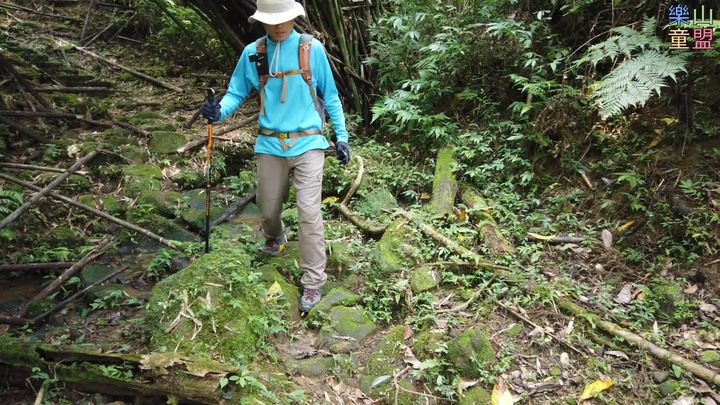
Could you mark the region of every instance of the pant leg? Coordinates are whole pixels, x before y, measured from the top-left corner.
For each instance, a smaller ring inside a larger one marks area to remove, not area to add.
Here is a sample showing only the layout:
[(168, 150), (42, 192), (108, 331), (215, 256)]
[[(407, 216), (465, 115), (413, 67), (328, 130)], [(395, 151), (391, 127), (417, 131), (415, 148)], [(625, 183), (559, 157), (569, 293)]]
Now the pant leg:
[(304, 288), (320, 289), (328, 278), (325, 272), (326, 261), (324, 231), (321, 207), (321, 200), (324, 154), (323, 150), (311, 150), (299, 156), (290, 159), (290, 165), (294, 169), (293, 182), (296, 189), (296, 196), (299, 219), (299, 244), (300, 256), (299, 265), (303, 273), (301, 281)]
[(263, 232), (266, 238), (271, 238), (278, 237), (283, 234), (283, 224), (281, 219), (282, 207), (283, 203), (287, 200), (289, 189), (289, 169), (288, 160), (285, 158), (264, 154), (256, 154), (257, 166), (257, 188), (256, 199), (258, 207), (262, 215), (262, 226)]

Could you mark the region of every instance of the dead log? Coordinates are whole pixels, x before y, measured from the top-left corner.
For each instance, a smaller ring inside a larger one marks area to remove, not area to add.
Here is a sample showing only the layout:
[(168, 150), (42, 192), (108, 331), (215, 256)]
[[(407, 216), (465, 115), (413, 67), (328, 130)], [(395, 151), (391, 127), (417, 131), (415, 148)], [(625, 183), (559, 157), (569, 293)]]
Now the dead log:
[[(164, 353), (132, 354), (108, 354), (95, 351), (84, 351), (71, 347), (29, 342), (2, 335), (0, 339), (0, 367), (5, 372), (28, 376), (34, 373), (33, 368), (37, 368), (53, 376), (60, 383), (64, 383), (80, 391), (120, 396), (153, 397), (162, 401), (174, 396), (179, 403), (202, 404), (215, 404), (223, 403), (223, 391), (219, 389), (220, 378), (241, 374), (236, 368), (213, 360), (171, 352)], [(132, 374), (121, 377), (114, 377), (108, 374), (107, 368), (120, 367)], [(242, 398), (239, 385), (233, 384), (225, 387), (225, 391), (236, 390), (231, 394), (235, 398)]]
[(114, 92), (114, 89), (106, 87), (69, 87), (55, 86), (57, 87), (36, 88), (36, 91), (41, 92), (50, 92), (73, 93), (82, 93), (105, 92)]
[[(4, 167), (16, 169), (27, 170), (36, 170), (41, 171), (61, 173), (65, 173), (66, 171), (65, 169), (57, 168), (53, 167), (39, 166), (34, 165), (20, 164), (0, 162), (0, 167)], [(76, 171), (75, 174), (86, 175), (88, 173), (84, 171)]]
[(469, 215), (480, 238), (488, 248), (491, 253), (495, 255), (501, 255), (507, 253), (511, 253), (515, 250), (510, 243), (506, 240), (500, 231), (493, 217), (489, 212), (489, 208), (484, 199), (477, 191), (467, 186), (463, 186), (461, 194), (461, 198), (464, 204), (469, 209)]
[(17, 315), (19, 317), (24, 317), (31, 305), (45, 298), (61, 286), (71, 277), (79, 271), (86, 265), (94, 260), (108, 249), (114, 242), (112, 238), (109, 238), (102, 241), (86, 255), (72, 266), (64, 271), (62, 274), (31, 299), (22, 306)]
[(160, 87), (171, 90), (177, 92), (182, 92), (183, 90), (176, 86), (169, 84), (163, 82), (150, 76), (144, 74), (124, 66), (116, 63), (95, 53), (78, 46), (65, 42), (66, 44), (83, 53), (107, 64), (130, 73), (135, 76), (152, 83)]
[[(591, 312), (567, 299), (554, 296), (554, 301), (556, 305), (577, 318), (583, 320), (593, 327), (597, 326), (602, 330), (611, 335), (622, 339), (651, 354), (659, 359), (678, 366), (705, 381), (720, 387), (720, 374), (698, 363), (662, 348), (623, 328), (611, 322), (606, 321), (597, 315)], [(422, 232), (462, 256), (480, 263), (481, 257), (442, 235), (428, 225), (417, 221), (414, 215), (409, 212), (400, 210), (399, 214), (404, 216), (410, 220), (415, 221)], [(491, 266), (483, 266), (507, 281), (512, 281), (518, 277), (506, 270), (500, 270)], [(525, 283), (525, 289), (529, 291), (537, 291), (544, 293), (539, 286)]]
[(580, 237), (562, 236), (554, 236), (547, 238), (539, 238), (532, 235), (526, 236), (526, 240), (530, 242), (544, 242), (556, 244), (567, 243), (571, 243), (578, 244), (583, 243), (585, 239)]
[[(64, 196), (53, 192), (47, 193), (51, 197), (67, 203), (96, 215), (100, 217), (137, 232), (154, 240), (172, 249), (178, 249), (176, 242), (166, 239), (140, 227), (117, 218), (102, 211), (97, 210), (93, 208)], [(42, 190), (38, 186), (18, 179), (14, 177), (1, 173), (0, 174), (0, 178), (13, 182), (27, 188), (35, 190)]]
[(56, 187), (78, 169), (94, 158), (102, 149), (98, 149), (89, 153), (70, 167), (67, 172), (62, 174), (45, 187), (39, 191), (20, 207), (10, 214), (0, 222), (0, 230), (11, 223), (31, 207), (44, 196), (51, 192)]
[(0, 273), (6, 273), (18, 271), (52, 270), (63, 269), (70, 267), (77, 262), (51, 262), (49, 263), (37, 263), (15, 264), (10, 264), (0, 265)]
[(456, 164), (455, 157), (455, 149), (451, 146), (445, 146), (439, 150), (436, 162), (435, 172), (433, 182), (432, 198), (430, 206), (431, 211), (437, 216), (442, 217), (449, 217), (453, 215), (453, 209), (455, 197), (458, 190), (458, 185), (454, 173), (454, 169)]
[(357, 175), (344, 199), (340, 203), (339, 208), (340, 212), (352, 223), (366, 233), (372, 235), (382, 235), (387, 228), (387, 224), (372, 224), (368, 222), (359, 215), (351, 210), (348, 206), (350, 200), (359, 187), (365, 172), (364, 167), (364, 162), (361, 156), (357, 154), (353, 155), (359, 166)]
[(14, 129), (17, 133), (45, 144), (50, 143), (55, 143), (56, 141), (48, 139), (41, 135), (1, 115), (0, 116), (0, 123), (7, 125), (9, 128)]

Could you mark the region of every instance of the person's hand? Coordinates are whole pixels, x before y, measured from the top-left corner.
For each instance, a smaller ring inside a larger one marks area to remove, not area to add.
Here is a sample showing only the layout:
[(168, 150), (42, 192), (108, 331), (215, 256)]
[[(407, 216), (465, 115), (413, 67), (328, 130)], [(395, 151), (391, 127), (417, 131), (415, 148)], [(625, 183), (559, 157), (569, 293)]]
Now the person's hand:
[(220, 107), (221, 109), (220, 103), (216, 100), (208, 100), (203, 104), (202, 109), (202, 116), (207, 119), (209, 123), (213, 123), (219, 121), (221, 116), (220, 111)]
[(339, 161), (343, 164), (347, 164), (349, 162), (350, 158), (350, 154), (349, 147), (347, 143), (343, 141), (340, 141), (336, 143), (336, 156)]

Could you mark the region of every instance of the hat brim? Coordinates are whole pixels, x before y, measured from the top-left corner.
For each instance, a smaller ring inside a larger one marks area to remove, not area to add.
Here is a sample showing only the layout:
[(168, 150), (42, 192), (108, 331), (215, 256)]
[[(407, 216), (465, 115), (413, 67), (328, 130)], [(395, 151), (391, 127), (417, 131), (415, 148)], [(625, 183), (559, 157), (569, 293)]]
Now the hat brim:
[(247, 19), (251, 23), (258, 21), (265, 24), (271, 25), (275, 25), (290, 21), (299, 16), (305, 16), (305, 11), (302, 5), (295, 1), (293, 4), (294, 5), (293, 9), (278, 13), (266, 13), (257, 11)]

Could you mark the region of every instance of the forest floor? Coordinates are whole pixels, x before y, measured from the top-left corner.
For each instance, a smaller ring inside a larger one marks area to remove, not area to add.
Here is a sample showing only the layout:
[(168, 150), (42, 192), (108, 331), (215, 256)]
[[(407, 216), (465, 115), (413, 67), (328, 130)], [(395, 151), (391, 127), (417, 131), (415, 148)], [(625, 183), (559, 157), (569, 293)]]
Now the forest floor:
[[(659, 191), (666, 182), (682, 183), (685, 194), (666, 196), (676, 216), (667, 227), (630, 208), (635, 187), (628, 175), (617, 181), (631, 188), (612, 189), (608, 174), (591, 176), (592, 189), (580, 178), (563, 177), (543, 195), (559, 208), (547, 223), (582, 212), (584, 216), (562, 231), (581, 240), (558, 243), (511, 240), (517, 254), (498, 263), (526, 268), (534, 283), (545, 284), (551, 294), (532, 293), (494, 273), (477, 274), (466, 258), (451, 264), (452, 250), (413, 230), (402, 236), (409, 242), (393, 246), (408, 257), (421, 258), (384, 280), (370, 270), (382, 241), (358, 230), (328, 202), (323, 202), (328, 244), (346, 249), (330, 256), (330, 284), (354, 294), (374, 329), (350, 352), (334, 351), (319, 343), (325, 330), (314, 322), (294, 316), (284, 337), (268, 337), (285, 375), (296, 390), (277, 394), (278, 403), (485, 403), (500, 377), (519, 403), (580, 403), (581, 394), (590, 383), (612, 380), (614, 384), (589, 401), (612, 404), (719, 404), (718, 387), (594, 327), (590, 316), (569, 316), (556, 304), (567, 297), (657, 345), (718, 372), (720, 365), (720, 254), (716, 247), (720, 225), (691, 213), (701, 209), (710, 219), (720, 216), (720, 136), (683, 143), (666, 142), (648, 147), (657, 151), (640, 182)], [(203, 189), (204, 141), (179, 154), (176, 146), (203, 139), (207, 129), (202, 118), (194, 120), (210, 83), (220, 90), (227, 84), (226, 72), (201, 72), (167, 63), (154, 48), (120, 37), (107, 41), (118, 27), (113, 25), (87, 49), (116, 63), (156, 78), (167, 86), (150, 82), (67, 44), (78, 44), (88, 4), (42, 7), (43, 15), (16, 8), (0, 8), (0, 53), (37, 86), (113, 87), (111, 92), (96, 90), (79, 94), (42, 92), (56, 110), (90, 120), (128, 122), (142, 130), (180, 133), (183, 141), (161, 152), (149, 152), (157, 140), (132, 132), (132, 148), (119, 144), (109, 147), (103, 165), (93, 166), (83, 178), (57, 191), (69, 196), (92, 195), (117, 197), (124, 207), (140, 204), (123, 198), (127, 183), (118, 175), (138, 151), (148, 164), (161, 168), (163, 192)], [(80, 299), (33, 326), (0, 325), (0, 334), (57, 345), (79, 345), (105, 353), (146, 353), (148, 348), (145, 319), (148, 300), (156, 281), (189, 264), (159, 248), (119, 250), (102, 258), (102, 265), (125, 270), (120, 277), (123, 294)], [(98, 241), (98, 231), (99, 218), (46, 197), (10, 227), (18, 238), (2, 241), (6, 264), (79, 259), (79, 248), (66, 249), (78, 234), (93, 236), (78, 243), (79, 247)], [(105, 128), (73, 119), (10, 117), (56, 143), (43, 143), (9, 129), (1, 134), (4, 140), (3, 159), (6, 163), (66, 167), (88, 152), (83, 146), (100, 138)], [(219, 211), (253, 190), (252, 145), (257, 105), (252, 99), (232, 117), (216, 127), (213, 203)], [(394, 146), (360, 138), (351, 141), (352, 151), (372, 162), (367, 174), (381, 180), (406, 175), (427, 179), (424, 192), (431, 193), (432, 175), (425, 167), (406, 172), (408, 165)], [(60, 273), (29, 271), (0, 272), (0, 312), (11, 317)], [(2, 368), (0, 391), (5, 404), (37, 403), (39, 385), (52, 379), (52, 373), (17, 374)], [(91, 393), (59, 382), (50, 385), (41, 403), (121, 404), (133, 402), (127, 396)], [(359, 168), (356, 162), (344, 168), (329, 158), (324, 197), (343, 197)], [(18, 92), (14, 77), (2, 75), (2, 111), (30, 111), (39, 104), (27, 91)], [(473, 359), (456, 359), (447, 353), (474, 328), (482, 329), (494, 355), (492, 361), (477, 363), (482, 342), (463, 347)], [(362, 195), (366, 216), (378, 209), (375, 219), (410, 228), (410, 224), (387, 213), (367, 188)], [(473, 230), (469, 224), (426, 219), (442, 232), (450, 232), (457, 241)], [(246, 224), (260, 244), (258, 211), (249, 208), (229, 222)], [(86, 31), (98, 33), (113, 21), (113, 10), (99, 7)], [(689, 265), (674, 262), (668, 257), (679, 245), (698, 252)], [(421, 267), (436, 281), (430, 289), (412, 286), (412, 276)], [(46, 172), (24, 168), (18, 176), (45, 186), (49, 181)], [(83, 279), (49, 297), (58, 301), (76, 292)], [(188, 226), (187, 239), (200, 245), (199, 230)], [(604, 205), (611, 199), (623, 202), (609, 215)], [(607, 224), (613, 224), (612, 242), (601, 235)], [(282, 272), (291, 284), (297, 282), (296, 271)], [(75, 231), (70, 236), (53, 231), (62, 227)], [(699, 236), (687, 241), (688, 228)], [(15, 174), (19, 171), (3, 166), (3, 172)], [(107, 211), (107, 201), (95, 207)], [(257, 255), (256, 266), (267, 262)]]

